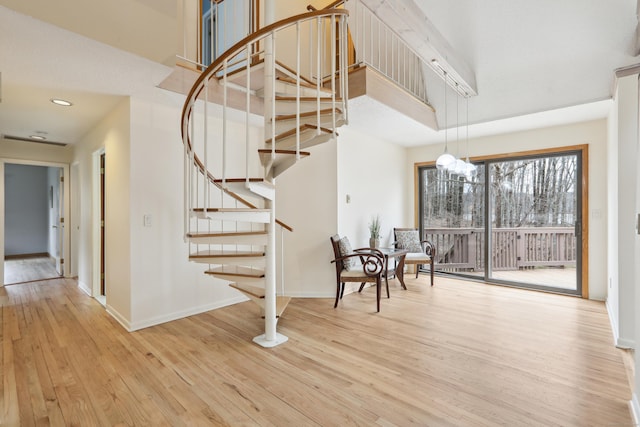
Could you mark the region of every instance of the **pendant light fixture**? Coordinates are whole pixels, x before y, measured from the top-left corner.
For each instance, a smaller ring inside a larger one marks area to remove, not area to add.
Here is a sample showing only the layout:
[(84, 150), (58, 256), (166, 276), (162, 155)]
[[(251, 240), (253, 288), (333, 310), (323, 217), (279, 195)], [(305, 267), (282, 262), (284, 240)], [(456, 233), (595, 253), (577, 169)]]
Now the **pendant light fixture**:
[(462, 160), (460, 151), (459, 124), (459, 97), (458, 82), (455, 83), (456, 89), (456, 151), (457, 157), (453, 164), (450, 165), (448, 169), (452, 173), (456, 175), (463, 176), (466, 170), (466, 163)]
[(466, 153), (467, 155), (465, 164), (464, 175), (468, 180), (472, 180), (476, 176), (477, 172), (477, 166), (469, 161), (469, 138), (468, 134), (469, 120), (469, 95), (465, 92), (466, 104)]
[(455, 164), (456, 160), (454, 156), (448, 153), (448, 143), (447, 120), (447, 72), (443, 70), (444, 84), (444, 116), (445, 144), (444, 153), (439, 156), (436, 161), (436, 166), (438, 170), (450, 170), (450, 167)]

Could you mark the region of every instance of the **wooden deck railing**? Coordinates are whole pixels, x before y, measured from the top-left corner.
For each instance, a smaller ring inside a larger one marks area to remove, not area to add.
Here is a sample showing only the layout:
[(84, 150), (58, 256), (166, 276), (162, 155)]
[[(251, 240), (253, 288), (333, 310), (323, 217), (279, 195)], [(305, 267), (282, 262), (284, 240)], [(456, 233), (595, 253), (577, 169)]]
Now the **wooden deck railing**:
[[(492, 269), (496, 271), (501, 270), (516, 270), (522, 268), (557, 266), (567, 266), (576, 267), (576, 244), (575, 231), (573, 227), (546, 227), (544, 228), (500, 228), (492, 231), (492, 247), (494, 248), (492, 256)], [(485, 269), (484, 261), (485, 231), (481, 228), (430, 228), (425, 230), (425, 238), (436, 245), (438, 256), (436, 263), (436, 269), (444, 271), (476, 271)]]

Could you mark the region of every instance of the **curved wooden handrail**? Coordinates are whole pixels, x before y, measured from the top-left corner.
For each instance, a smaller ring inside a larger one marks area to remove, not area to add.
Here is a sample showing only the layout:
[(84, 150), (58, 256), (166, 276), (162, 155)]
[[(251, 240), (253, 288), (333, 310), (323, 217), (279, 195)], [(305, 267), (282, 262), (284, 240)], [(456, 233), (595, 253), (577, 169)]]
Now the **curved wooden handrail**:
[[(293, 16), (271, 24), (251, 34), (240, 41), (227, 50), (213, 62), (206, 69), (198, 78), (189, 92), (183, 106), (181, 120), (182, 120), (181, 133), (183, 143), (186, 143), (189, 151), (193, 150), (188, 131), (188, 126), (193, 106), (199, 96), (204, 88), (204, 81), (211, 78), (215, 73), (221, 69), (227, 59), (232, 58), (246, 48), (246, 46), (263, 38), (273, 31), (282, 29), (292, 25), (300, 21), (304, 21), (318, 17), (329, 17), (333, 15), (348, 15), (348, 11), (344, 10), (321, 10)], [(256, 208), (256, 206), (235, 193), (224, 188), (219, 184), (215, 182), (215, 178), (210, 172), (205, 170), (204, 164), (194, 151), (194, 163), (207, 178), (213, 184), (236, 200), (248, 207), (252, 208)], [(290, 232), (294, 229), (276, 218), (276, 223)]]

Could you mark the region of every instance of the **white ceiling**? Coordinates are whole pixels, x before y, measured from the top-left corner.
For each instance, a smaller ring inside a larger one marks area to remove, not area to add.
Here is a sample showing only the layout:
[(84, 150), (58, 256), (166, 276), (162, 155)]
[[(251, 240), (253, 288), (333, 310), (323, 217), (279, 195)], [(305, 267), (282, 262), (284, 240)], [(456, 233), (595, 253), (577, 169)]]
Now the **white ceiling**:
[[(21, 14), (0, 5), (0, 70), (1, 75), (0, 135), (28, 137), (39, 132), (45, 132), (49, 141), (74, 144), (90, 129), (127, 96), (135, 95), (146, 99), (158, 96), (155, 86), (170, 72), (170, 68)], [(51, 103), (50, 98), (62, 98), (74, 103), (73, 107), (60, 107)]]
[[(607, 117), (612, 105), (611, 99), (614, 86), (614, 70), (640, 62), (634, 53), (637, 21), (636, 10), (637, 0), (538, 0), (534, 2), (527, 0), (376, 0), (379, 4), (388, 1), (413, 1), (448, 42), (458, 57), (465, 61), (475, 73), (478, 95), (469, 100), (469, 138), (597, 119)], [(351, 124), (358, 129), (407, 146), (444, 142), (444, 131), (434, 131), (398, 114), (371, 99), (352, 101)], [(447, 126), (450, 138), (455, 138), (457, 123), (461, 125), (460, 135), (466, 132), (466, 102), (461, 98), (457, 107), (453, 90), (448, 89)], [(439, 127), (444, 128), (444, 86), (441, 78), (430, 71), (426, 74), (429, 101), (436, 108)]]
[[(476, 75), (478, 95), (469, 101), (470, 137), (506, 132), (606, 117), (610, 108), (615, 69), (640, 62), (633, 54), (636, 25), (636, 0), (482, 0), (414, 0), (461, 58), (465, 60)], [(46, 132), (51, 141), (75, 143), (125, 96), (157, 97), (159, 92), (155, 87), (170, 71), (167, 67), (42, 22), (0, 6), (0, 70), (2, 74), (0, 112), (0, 134), (26, 137), (38, 131)], [(373, 101), (364, 99), (351, 102), (351, 126), (407, 146), (439, 142), (444, 139), (444, 131), (436, 132), (399, 115), (391, 116)], [(429, 99), (438, 111), (439, 121), (444, 128), (442, 80), (432, 74), (428, 75)], [(458, 121), (452, 92), (449, 92), (447, 128), (466, 123), (464, 102), (460, 101)], [(76, 104), (70, 108), (56, 107), (48, 101), (53, 97), (67, 98)]]

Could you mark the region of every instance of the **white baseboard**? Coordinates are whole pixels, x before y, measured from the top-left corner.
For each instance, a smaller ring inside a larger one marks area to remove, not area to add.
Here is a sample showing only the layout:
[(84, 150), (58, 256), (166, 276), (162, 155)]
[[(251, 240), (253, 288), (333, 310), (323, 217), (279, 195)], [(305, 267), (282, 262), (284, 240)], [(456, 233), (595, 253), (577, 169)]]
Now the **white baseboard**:
[(616, 341), (616, 347), (623, 349), (635, 349), (635, 341), (633, 340), (618, 337)]
[(613, 315), (613, 311), (610, 306), (609, 299), (605, 300), (605, 305), (610, 323), (611, 328), (613, 336), (614, 343), (616, 347), (624, 349), (635, 349), (635, 341), (630, 339), (624, 338), (619, 337), (619, 330), (617, 320), (617, 318)]
[(89, 287), (84, 283), (79, 280), (78, 281), (78, 287), (85, 293), (89, 296), (91, 297), (93, 296), (90, 287)]
[(617, 322), (617, 318), (613, 315), (613, 311), (610, 305), (609, 298), (607, 298), (605, 302), (605, 308), (606, 308), (612, 331), (615, 344), (616, 343), (617, 343), (619, 337), (618, 334), (619, 334), (619, 330)]
[(629, 406), (632, 417), (633, 425), (637, 426), (640, 425), (640, 405), (638, 400), (638, 396), (636, 393), (632, 393), (632, 398), (629, 402)]
[(115, 320), (129, 332), (133, 332), (130, 326), (130, 322), (127, 319), (111, 306), (107, 303), (106, 308), (107, 313), (111, 315)]
[(120, 319), (116, 318), (127, 330), (131, 332), (171, 321), (198, 314), (224, 307), (243, 302), (248, 301), (247, 297), (241, 295), (236, 297), (216, 302), (211, 304), (203, 305), (167, 314), (133, 322), (126, 322), (126, 326)]

